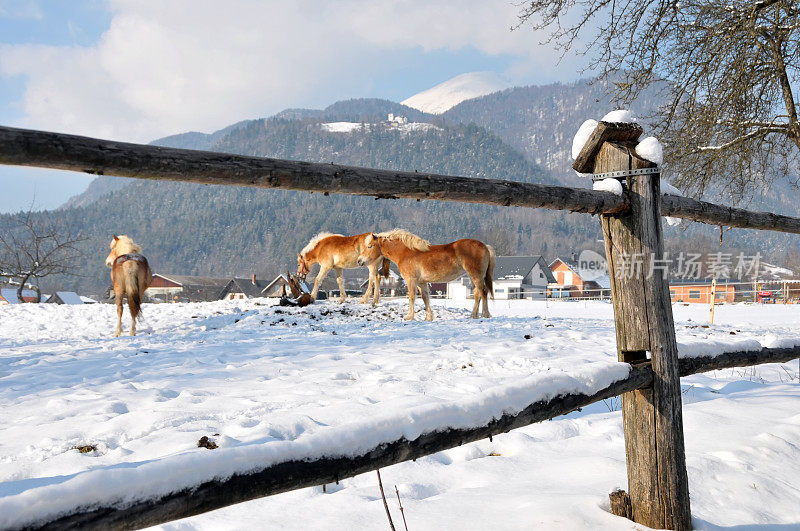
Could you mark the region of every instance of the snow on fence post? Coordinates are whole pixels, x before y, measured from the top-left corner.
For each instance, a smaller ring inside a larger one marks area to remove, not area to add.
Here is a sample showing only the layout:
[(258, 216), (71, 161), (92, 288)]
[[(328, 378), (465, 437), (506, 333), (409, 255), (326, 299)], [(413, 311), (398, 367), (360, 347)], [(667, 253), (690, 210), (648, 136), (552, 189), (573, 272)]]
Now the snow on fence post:
[[(664, 249), (661, 225), (660, 173), (625, 175), (631, 209), (624, 213), (601, 216), (612, 293), (619, 360), (635, 364), (652, 364), (654, 378), (653, 387), (631, 391), (622, 395), (622, 405), (629, 489), (633, 521), (653, 528), (691, 530), (691, 519), (683, 433), (681, 393), (676, 339), (666, 274), (657, 260), (663, 259)], [(636, 155), (635, 147), (642, 130), (638, 125), (600, 122), (572, 166), (580, 173), (601, 173), (656, 168), (655, 164)]]

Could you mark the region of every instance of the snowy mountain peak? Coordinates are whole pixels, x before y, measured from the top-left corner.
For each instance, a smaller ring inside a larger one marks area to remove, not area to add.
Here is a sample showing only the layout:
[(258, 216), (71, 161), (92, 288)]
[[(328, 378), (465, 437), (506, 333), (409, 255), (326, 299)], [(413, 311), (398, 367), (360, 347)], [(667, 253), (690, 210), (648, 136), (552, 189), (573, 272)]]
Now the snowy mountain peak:
[(482, 72), (474, 72), (462, 74), (433, 87), (412, 96), (400, 103), (421, 111), (439, 115), (463, 101), (509, 88), (512, 84), (493, 72), (486, 71)]

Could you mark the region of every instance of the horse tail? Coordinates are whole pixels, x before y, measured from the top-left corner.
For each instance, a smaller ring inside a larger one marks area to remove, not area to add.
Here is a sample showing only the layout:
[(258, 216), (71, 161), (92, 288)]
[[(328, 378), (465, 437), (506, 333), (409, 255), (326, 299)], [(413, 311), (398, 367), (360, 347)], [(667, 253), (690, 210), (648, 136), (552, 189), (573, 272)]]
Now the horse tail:
[(128, 303), (131, 316), (134, 321), (141, 318), (141, 301), (143, 292), (139, 280), (139, 273), (140, 271), (138, 267), (126, 267), (124, 270), (124, 278), (125, 292), (127, 296)]
[(391, 261), (386, 258), (383, 258), (382, 266), (380, 272), (381, 276), (385, 278), (389, 278), (390, 268)]
[(486, 247), (488, 251), (489, 255), (489, 263), (486, 271), (484, 277), (484, 291), (483, 296), (486, 297), (487, 293), (494, 299), (493, 286), (493, 276), (496, 260), (495, 251), (491, 246), (487, 245)]

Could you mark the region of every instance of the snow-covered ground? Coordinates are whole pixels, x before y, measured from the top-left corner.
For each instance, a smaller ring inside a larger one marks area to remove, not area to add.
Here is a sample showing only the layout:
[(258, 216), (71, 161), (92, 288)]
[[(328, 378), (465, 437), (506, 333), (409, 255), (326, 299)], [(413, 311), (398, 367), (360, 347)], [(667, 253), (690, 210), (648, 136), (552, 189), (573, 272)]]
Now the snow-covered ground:
[[(319, 303), (304, 309), (277, 307), (263, 300), (145, 306), (139, 337), (112, 338), (115, 314), (111, 305), (23, 305), (0, 308), (0, 528), (38, 511), (113, 494), (117, 488), (134, 492), (156, 479), (163, 488), (301, 452), (328, 452), (340, 445), (358, 446), (398, 434), (411, 435), (432, 425), (470, 424), (566, 388), (594, 390), (627, 373), (626, 365), (616, 364), (612, 306), (602, 302), (492, 301), (492, 320), (468, 320), (470, 302), (435, 301), (436, 322), (401, 322), (407, 301), (385, 301), (376, 310), (355, 303)], [(580, 412), (381, 471), (396, 527), (403, 528), (393, 486), (399, 490), (410, 529), (641, 529), (607, 513), (607, 493), (614, 486), (627, 486), (619, 405), (617, 399), (592, 405)], [(800, 385), (797, 363), (718, 371), (683, 379), (686, 441), (693, 517), (697, 528), (800, 528)], [(162, 526), (166, 529), (384, 529), (388, 526), (374, 472), (321, 488), (305, 489), (242, 504)], [(675, 304), (674, 310), (681, 355), (800, 343), (800, 305), (718, 305), (714, 325), (707, 327), (707, 306)], [(209, 436), (220, 449), (196, 448), (201, 436)], [(93, 444), (97, 450), (82, 454), (72, 447)]]

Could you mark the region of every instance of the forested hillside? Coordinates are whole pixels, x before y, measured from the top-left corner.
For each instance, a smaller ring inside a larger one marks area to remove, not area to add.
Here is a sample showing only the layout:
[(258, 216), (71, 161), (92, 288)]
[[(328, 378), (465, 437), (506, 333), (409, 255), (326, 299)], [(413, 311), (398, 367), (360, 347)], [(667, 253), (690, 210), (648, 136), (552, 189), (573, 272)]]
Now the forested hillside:
[[(606, 91), (606, 85), (583, 80), (572, 83), (537, 86), (516, 87), (462, 102), (443, 114), (442, 118), (451, 123), (475, 123), (485, 128), (522, 153), (530, 160), (555, 172), (561, 182), (580, 184), (585, 182), (577, 178), (571, 168), (571, 148), (573, 136), (582, 122), (588, 118), (598, 120), (609, 111), (615, 108)], [(653, 112), (657, 105), (656, 93), (652, 89), (631, 105), (630, 109), (638, 116), (644, 116)]]

